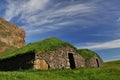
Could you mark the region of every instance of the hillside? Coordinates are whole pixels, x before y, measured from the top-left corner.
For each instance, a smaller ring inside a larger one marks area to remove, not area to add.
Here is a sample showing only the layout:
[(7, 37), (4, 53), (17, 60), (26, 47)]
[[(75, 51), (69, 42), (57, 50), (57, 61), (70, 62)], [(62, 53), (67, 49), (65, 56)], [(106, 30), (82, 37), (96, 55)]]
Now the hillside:
[(104, 63), (104, 67), (111, 68), (119, 69), (120, 71), (120, 60), (115, 60), (117, 61), (112, 61), (106, 62)]
[(24, 41), (25, 37), (25, 31), (24, 30), (9, 22), (2, 18), (0, 18), (0, 53), (1, 53), (8, 49), (13, 48), (19, 48), (25, 45), (25, 39)]

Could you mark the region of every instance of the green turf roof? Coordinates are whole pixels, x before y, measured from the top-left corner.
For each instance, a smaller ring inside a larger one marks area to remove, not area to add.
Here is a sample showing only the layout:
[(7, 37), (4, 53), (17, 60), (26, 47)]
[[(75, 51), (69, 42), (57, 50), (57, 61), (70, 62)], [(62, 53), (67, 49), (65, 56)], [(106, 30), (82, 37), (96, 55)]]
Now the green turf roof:
[(86, 59), (84, 60), (87, 60), (94, 56), (96, 53), (95, 52), (88, 49), (78, 49), (78, 53), (83, 57)]
[(50, 38), (48, 38), (39, 42), (33, 43), (31, 43), (21, 48), (14, 50), (10, 50), (1, 55), (0, 54), (0, 59), (3, 59), (15, 56), (19, 54), (24, 54), (28, 52), (33, 51), (39, 53), (43, 53), (55, 50), (62, 47), (63, 46), (70, 46), (76, 49), (75, 47), (68, 43), (58, 39), (54, 37)]
[(96, 55), (96, 53), (88, 49), (80, 49), (78, 50), (73, 46), (67, 42), (65, 42), (54, 37), (50, 38), (48, 38), (44, 40), (37, 42), (33, 43), (29, 43), (29, 44), (21, 48), (7, 51), (4, 53), (0, 55), (0, 59), (3, 59), (12, 57), (16, 56), (20, 54), (24, 54), (28, 52), (33, 51), (36, 53), (43, 53), (55, 50), (64, 46), (70, 46), (77, 50), (81, 56), (83, 56), (86, 60), (91, 58), (95, 53)]

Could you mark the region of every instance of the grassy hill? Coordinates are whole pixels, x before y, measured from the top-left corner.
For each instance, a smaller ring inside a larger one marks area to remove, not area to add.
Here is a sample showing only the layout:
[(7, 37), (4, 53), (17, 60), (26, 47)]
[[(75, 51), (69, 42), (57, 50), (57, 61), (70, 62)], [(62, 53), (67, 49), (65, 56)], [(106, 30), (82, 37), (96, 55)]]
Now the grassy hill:
[(57, 70), (41, 71), (31, 70), (26, 71), (22, 71), (6, 72), (0, 72), (0, 80), (120, 80), (120, 59), (119, 61), (115, 61), (109, 62), (104, 63), (104, 67), (98, 68), (86, 68), (71, 70), (61, 70), (63, 69)]
[(104, 67), (110, 68), (114, 68), (120, 70), (120, 60), (116, 61), (113, 61), (105, 62)]

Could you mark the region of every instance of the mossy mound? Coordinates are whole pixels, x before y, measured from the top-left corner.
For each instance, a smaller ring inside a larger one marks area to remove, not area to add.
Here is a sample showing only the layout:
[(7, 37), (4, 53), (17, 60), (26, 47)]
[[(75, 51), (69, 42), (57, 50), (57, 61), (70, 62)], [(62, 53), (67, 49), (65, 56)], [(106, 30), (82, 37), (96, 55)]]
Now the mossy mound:
[(23, 47), (18, 49), (12, 50), (6, 52), (0, 56), (0, 59), (3, 59), (15, 56), (19, 54), (24, 54), (28, 52), (33, 51), (36, 53), (43, 53), (55, 50), (64, 46), (65, 47), (66, 46), (70, 46), (76, 49), (77, 50), (76, 48), (67, 42), (65, 42), (54, 37), (50, 38), (34, 43), (31, 43)]
[(83, 57), (86, 59), (84, 60), (87, 60), (91, 58), (96, 54), (97, 54), (97, 53), (88, 49), (78, 49), (78, 53)]

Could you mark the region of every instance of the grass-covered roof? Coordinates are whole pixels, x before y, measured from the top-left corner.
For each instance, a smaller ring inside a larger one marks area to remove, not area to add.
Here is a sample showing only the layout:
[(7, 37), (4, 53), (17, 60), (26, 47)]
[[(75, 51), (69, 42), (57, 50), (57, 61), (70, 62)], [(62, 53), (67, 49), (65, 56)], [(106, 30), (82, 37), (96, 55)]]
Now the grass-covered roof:
[[(93, 54), (97, 54), (95, 52), (88, 49), (78, 49), (78, 50), (73, 46), (67, 42), (65, 42), (54, 37), (50, 38), (48, 38), (44, 40), (37, 42), (33, 43), (29, 43), (29, 44), (21, 48), (7, 51), (4, 53), (0, 55), (0, 59), (3, 59), (13, 57), (18, 55), (25, 54), (28, 52), (33, 51), (36, 53), (43, 53), (55, 50), (64, 46), (70, 46), (76, 49), (80, 55), (84, 57), (86, 60), (89, 59), (95, 55)], [(1, 45), (4, 45), (2, 44), (4, 43), (0, 42)]]
[(78, 49), (78, 53), (83, 57), (86, 59), (84, 60), (87, 60), (94, 56), (96, 53), (95, 52), (88, 49)]
[(0, 59), (3, 59), (15, 56), (19, 54), (24, 54), (28, 52), (33, 51), (39, 53), (43, 53), (55, 50), (62, 47), (63, 46), (70, 46), (74, 48), (75, 48), (75, 47), (68, 43), (58, 39), (54, 37), (50, 38), (48, 38), (44, 40), (38, 42), (32, 43), (29, 44), (21, 48), (13, 50), (10, 50), (1, 55), (0, 54)]

